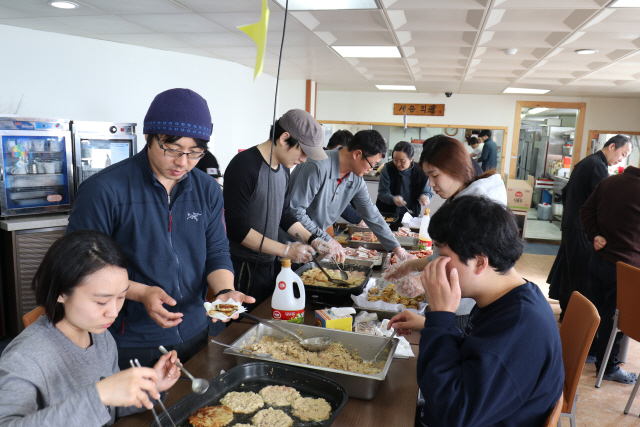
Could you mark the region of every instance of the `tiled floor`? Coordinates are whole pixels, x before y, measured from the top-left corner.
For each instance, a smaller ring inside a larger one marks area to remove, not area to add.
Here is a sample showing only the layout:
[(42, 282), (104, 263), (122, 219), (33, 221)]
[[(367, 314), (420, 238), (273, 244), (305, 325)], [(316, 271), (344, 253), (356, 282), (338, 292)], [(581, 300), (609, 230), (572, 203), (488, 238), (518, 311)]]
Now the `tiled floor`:
[(558, 221), (549, 222), (548, 220), (537, 220), (537, 212), (536, 208), (531, 208), (528, 213), (527, 220), (526, 232), (524, 237), (527, 239), (543, 240), (560, 241), (561, 237), (560, 222)]
[[(600, 388), (595, 388), (596, 375), (594, 364), (586, 364), (578, 388), (579, 399), (577, 403), (576, 418), (576, 427), (624, 427), (628, 426), (639, 427), (640, 423), (638, 416), (640, 412), (640, 401), (636, 400), (628, 415), (624, 415), (623, 411), (633, 387), (604, 380)], [(554, 260), (554, 256), (546, 255), (524, 254), (515, 266), (521, 276), (539, 285), (546, 296), (548, 293), (548, 285), (546, 279)], [(631, 340), (624, 369), (631, 372), (640, 372), (640, 343)], [(549, 300), (550, 304), (558, 317), (560, 310), (557, 301)], [(562, 426), (566, 427), (570, 425), (568, 418), (562, 418)]]

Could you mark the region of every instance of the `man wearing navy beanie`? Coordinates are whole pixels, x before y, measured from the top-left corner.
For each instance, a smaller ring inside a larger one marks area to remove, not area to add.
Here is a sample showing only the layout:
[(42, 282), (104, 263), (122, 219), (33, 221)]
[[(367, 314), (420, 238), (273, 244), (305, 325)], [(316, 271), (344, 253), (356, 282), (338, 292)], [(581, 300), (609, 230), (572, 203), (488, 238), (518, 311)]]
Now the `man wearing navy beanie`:
[(66, 232), (82, 229), (98, 230), (112, 236), (127, 255), (130, 284), (124, 307), (109, 328), (118, 346), (120, 369), (127, 369), (129, 359), (137, 358), (145, 366), (152, 366), (159, 357), (158, 346), (163, 345), (169, 350), (175, 349), (183, 363), (207, 344), (209, 318), (203, 306), (208, 289), (223, 300), (229, 299), (251, 303), (255, 300), (233, 289), (233, 272), (223, 212), (223, 199), (220, 186), (195, 167), (206, 151), (212, 130), (211, 116), (206, 100), (190, 89), (171, 89), (156, 95), (145, 117), (143, 131), (147, 144), (143, 150), (129, 159), (117, 163), (94, 175), (80, 186)]

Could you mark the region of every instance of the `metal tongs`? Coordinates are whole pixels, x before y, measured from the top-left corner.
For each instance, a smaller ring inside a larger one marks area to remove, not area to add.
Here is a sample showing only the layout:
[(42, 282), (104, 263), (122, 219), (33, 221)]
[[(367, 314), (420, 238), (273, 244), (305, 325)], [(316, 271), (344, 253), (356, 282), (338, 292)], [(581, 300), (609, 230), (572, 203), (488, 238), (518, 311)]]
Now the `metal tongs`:
[[(167, 417), (171, 423), (173, 427), (177, 427), (170, 415), (160, 398), (156, 401), (159, 403)], [(155, 410), (153, 406), (152, 406), (151, 410), (155, 420), (158, 426), (161, 427), (162, 425)], [(136, 357), (135, 361), (130, 359), (130, 363), (131, 367), (142, 367), (138, 359)], [(155, 400), (150, 396), (148, 392), (147, 393), (152, 402)]]
[[(338, 286), (347, 287), (352, 286), (349, 282), (340, 279), (336, 279), (330, 276), (327, 272), (320, 264), (315, 254), (313, 252), (311, 255), (315, 263), (318, 267), (325, 275), (328, 279), (328, 281)], [(303, 244), (306, 245), (299, 233), (296, 233), (295, 235), (298, 241)]]

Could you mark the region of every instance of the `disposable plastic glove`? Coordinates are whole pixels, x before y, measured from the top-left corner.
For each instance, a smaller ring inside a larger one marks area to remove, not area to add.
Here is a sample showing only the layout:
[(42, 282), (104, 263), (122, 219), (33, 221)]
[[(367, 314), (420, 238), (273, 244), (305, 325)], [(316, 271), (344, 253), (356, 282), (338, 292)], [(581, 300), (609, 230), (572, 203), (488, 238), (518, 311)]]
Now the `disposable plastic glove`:
[(399, 262), (407, 261), (408, 260), (417, 259), (416, 255), (411, 254), (403, 248), (400, 248), (394, 252), (396, 257), (396, 260)]
[(289, 242), (284, 252), (283, 258), (288, 258), (294, 263), (306, 263), (312, 260), (311, 254), (313, 250), (311, 246), (303, 244), (299, 242)]
[(345, 252), (343, 246), (339, 242), (332, 238), (327, 243), (331, 249), (328, 255), (333, 257), (337, 263), (342, 263), (345, 261)]
[(383, 279), (394, 283), (411, 273), (417, 271), (409, 263), (405, 262), (400, 262), (390, 266), (382, 275)]
[(412, 298), (425, 293), (420, 277), (420, 272), (414, 272), (407, 275), (396, 281), (395, 286), (395, 291), (400, 295)]
[(405, 202), (402, 196), (394, 196), (393, 200), (397, 207), (398, 206), (402, 206), (406, 205), (406, 200)]

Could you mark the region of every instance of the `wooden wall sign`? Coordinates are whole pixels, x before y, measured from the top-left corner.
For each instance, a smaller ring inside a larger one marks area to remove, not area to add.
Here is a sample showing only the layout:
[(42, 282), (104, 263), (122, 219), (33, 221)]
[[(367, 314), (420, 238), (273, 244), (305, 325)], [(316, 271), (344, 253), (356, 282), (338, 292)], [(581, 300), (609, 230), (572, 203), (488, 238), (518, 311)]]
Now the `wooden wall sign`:
[(406, 110), (406, 115), (429, 116), (444, 116), (445, 104), (403, 104), (395, 103), (394, 108), (393, 115), (404, 115)]

